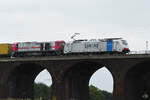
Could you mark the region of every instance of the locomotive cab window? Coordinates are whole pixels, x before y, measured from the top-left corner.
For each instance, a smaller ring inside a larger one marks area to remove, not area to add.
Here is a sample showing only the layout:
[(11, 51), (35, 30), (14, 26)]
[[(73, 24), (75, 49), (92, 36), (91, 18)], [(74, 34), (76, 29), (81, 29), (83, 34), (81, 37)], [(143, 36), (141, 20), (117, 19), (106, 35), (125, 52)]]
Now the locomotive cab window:
[(122, 44), (127, 45), (128, 45), (127, 41), (126, 40), (122, 40)]
[(62, 43), (59, 43), (56, 45), (61, 46)]
[(65, 44), (66, 43), (62, 43), (63, 47)]

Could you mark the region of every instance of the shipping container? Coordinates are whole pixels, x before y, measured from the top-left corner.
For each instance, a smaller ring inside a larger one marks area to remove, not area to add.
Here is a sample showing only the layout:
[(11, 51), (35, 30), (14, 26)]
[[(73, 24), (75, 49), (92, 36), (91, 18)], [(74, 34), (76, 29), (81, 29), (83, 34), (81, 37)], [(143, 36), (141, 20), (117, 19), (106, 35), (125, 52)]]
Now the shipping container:
[(6, 56), (10, 54), (10, 44), (0, 44), (0, 56), (6, 55)]

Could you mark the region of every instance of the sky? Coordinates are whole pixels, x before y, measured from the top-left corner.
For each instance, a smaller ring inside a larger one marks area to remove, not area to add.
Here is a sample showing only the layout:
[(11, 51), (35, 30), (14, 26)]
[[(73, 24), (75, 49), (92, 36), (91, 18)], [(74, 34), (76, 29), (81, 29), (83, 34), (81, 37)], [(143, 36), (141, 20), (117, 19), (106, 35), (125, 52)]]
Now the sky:
[(70, 37), (75, 33), (82, 33), (76, 38), (85, 38), (89, 39), (94, 38), (99, 39), (97, 38), (117, 37), (121, 37), (128, 41), (129, 46), (131, 51), (144, 50), (146, 49), (146, 41), (150, 42), (150, 19), (149, 21), (150, 15), (150, 0), (0, 0), (0, 43), (10, 43), (24, 41), (47, 41), (60, 40), (71, 41)]

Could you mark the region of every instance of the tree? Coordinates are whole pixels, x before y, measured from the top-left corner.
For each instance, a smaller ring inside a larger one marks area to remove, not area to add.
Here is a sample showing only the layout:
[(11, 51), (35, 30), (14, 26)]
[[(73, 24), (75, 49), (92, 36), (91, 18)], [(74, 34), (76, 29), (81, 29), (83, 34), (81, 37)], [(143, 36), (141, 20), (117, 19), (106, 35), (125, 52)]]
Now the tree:
[(90, 99), (88, 100), (112, 100), (112, 94), (106, 91), (103, 91), (92, 85), (89, 86), (89, 91)]
[(112, 94), (106, 91), (102, 91), (102, 96), (103, 94), (102, 99), (103, 100), (112, 100)]
[[(50, 100), (51, 94), (51, 87), (48, 87), (47, 85), (40, 83), (34, 83), (34, 97), (35, 99)], [(89, 88), (89, 93), (90, 97), (89, 95), (90, 99), (88, 100), (112, 100), (112, 94), (106, 91), (103, 91), (92, 85), (90, 85)]]
[(102, 100), (102, 91), (95, 87), (96, 86), (91, 85), (90, 84), (89, 89), (90, 100)]
[(42, 98), (42, 100), (50, 100), (50, 95), (51, 97), (50, 93), (51, 95), (51, 88), (46, 85), (42, 83), (34, 83), (34, 98)]

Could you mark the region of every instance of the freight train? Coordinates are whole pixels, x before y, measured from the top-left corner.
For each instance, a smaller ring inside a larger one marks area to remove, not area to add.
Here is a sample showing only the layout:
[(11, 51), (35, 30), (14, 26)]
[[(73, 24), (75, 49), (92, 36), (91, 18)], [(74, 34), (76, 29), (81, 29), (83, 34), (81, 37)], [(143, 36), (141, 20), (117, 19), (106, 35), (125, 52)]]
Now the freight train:
[(75, 40), (71, 42), (59, 41), (41, 42), (20, 42), (9, 44), (0, 44), (0, 56), (7, 56), (11, 57), (24, 56), (44, 56), (59, 55), (76, 54), (89, 54), (95, 53), (99, 54), (108, 53), (121, 53), (125, 54), (129, 52), (130, 52), (127, 41), (121, 38), (107, 38), (105, 39), (93, 39), (89, 40), (85, 39), (79, 40)]

